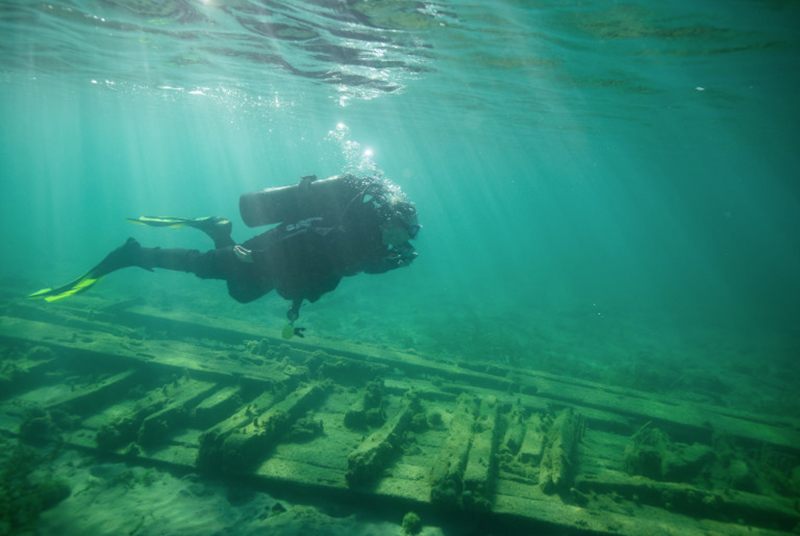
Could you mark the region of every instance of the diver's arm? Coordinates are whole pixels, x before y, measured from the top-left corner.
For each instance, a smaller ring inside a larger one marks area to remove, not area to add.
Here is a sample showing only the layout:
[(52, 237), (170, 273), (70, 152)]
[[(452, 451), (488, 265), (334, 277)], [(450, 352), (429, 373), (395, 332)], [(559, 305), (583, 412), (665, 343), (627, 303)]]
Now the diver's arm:
[(287, 312), (287, 319), (291, 322), (296, 321), (299, 317), (300, 308), (302, 304), (303, 299), (301, 298), (299, 299), (294, 299), (290, 308)]
[(288, 339), (294, 336), (304, 337), (305, 327), (298, 327), (293, 324), (299, 317), (299, 312), (303, 299), (294, 299), (290, 308), (287, 312), (287, 318), (290, 322), (283, 328), (283, 338)]

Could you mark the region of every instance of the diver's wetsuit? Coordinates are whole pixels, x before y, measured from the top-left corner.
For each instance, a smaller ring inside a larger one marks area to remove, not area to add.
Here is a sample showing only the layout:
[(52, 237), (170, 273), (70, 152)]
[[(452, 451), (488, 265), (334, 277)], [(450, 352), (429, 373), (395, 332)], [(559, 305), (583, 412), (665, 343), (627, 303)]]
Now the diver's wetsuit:
[(283, 297), (293, 301), (296, 310), (303, 299), (314, 303), (322, 294), (334, 290), (343, 276), (352, 275), (360, 272), (379, 273), (408, 264), (414, 258), (413, 247), (407, 242), (399, 248), (392, 248), (382, 244), (381, 225), (385, 218), (371, 200), (375, 197), (368, 189), (377, 183), (368, 184), (355, 181), (343, 181), (337, 194), (338, 202), (331, 203), (331, 208), (322, 215), (293, 222), (285, 222), (244, 242), (241, 246), (252, 252), (249, 260), (240, 259), (234, 250), (235, 244), (229, 235), (214, 237), (215, 249), (203, 253), (197, 250), (181, 249), (141, 248), (140, 266), (191, 272), (201, 278), (226, 280), (229, 294), (239, 302), (250, 302), (275, 289)]

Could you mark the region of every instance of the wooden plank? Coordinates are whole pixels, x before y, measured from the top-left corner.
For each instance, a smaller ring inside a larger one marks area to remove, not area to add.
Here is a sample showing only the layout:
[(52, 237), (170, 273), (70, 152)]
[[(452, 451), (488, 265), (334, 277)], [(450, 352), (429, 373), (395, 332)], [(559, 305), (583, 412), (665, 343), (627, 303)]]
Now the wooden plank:
[(533, 486), (526, 486), (502, 479), (498, 480), (493, 512), (498, 515), (505, 516), (522, 522), (534, 520), (552, 525), (552, 531), (541, 531), (545, 534), (549, 532), (556, 533), (563, 532), (565, 527), (599, 533), (608, 533), (608, 524), (595, 513), (578, 506), (565, 504), (556, 498), (546, 495)]
[(516, 456), (520, 449), (524, 439), (525, 433), (525, 411), (519, 401), (513, 405), (512, 409), (507, 418), (506, 429), (500, 445), (509, 455)]
[(347, 454), (355, 449), (363, 440), (363, 432), (351, 430), (344, 425), (344, 411), (352, 401), (352, 393), (347, 391), (334, 389), (330, 393), (314, 411), (313, 418), (321, 422), (324, 433), (317, 437), (308, 441), (291, 443), (281, 442), (276, 446), (273, 456), (278, 456), (300, 462), (332, 468), (337, 470), (341, 473), (343, 481), (347, 468)]
[[(681, 403), (630, 389), (610, 386), (534, 371), (521, 370), (494, 365), (472, 366), (468, 369), (428, 360), (416, 355), (384, 349), (376, 350), (340, 342), (326, 347), (324, 341), (313, 343), (293, 341), (285, 342), (268, 337), (241, 323), (226, 320), (226, 327), (210, 325), (207, 318), (187, 313), (168, 313), (151, 308), (136, 307), (120, 313), (123, 318), (143, 324), (171, 323), (179, 331), (195, 333), (203, 329), (222, 340), (240, 343), (249, 338), (272, 341), (276, 346), (291, 348), (309, 356), (321, 348), (332, 354), (398, 368), (413, 375), (419, 374), (436, 375), (463, 382), (465, 391), (473, 387), (485, 387), (497, 390), (512, 391), (519, 386), (506, 377), (522, 378), (534, 388), (521, 394), (536, 394), (539, 399), (562, 401), (582, 408), (591, 407), (647, 420), (651, 419), (683, 425), (696, 432), (707, 431), (707, 422), (715, 422), (715, 430), (753, 441), (770, 443), (793, 450), (800, 448), (800, 420), (796, 419), (761, 416), (705, 405)], [(173, 365), (222, 372), (226, 367), (215, 366), (217, 360), (205, 357), (201, 360), (172, 357)], [(17, 330), (12, 317), (0, 317), (0, 334), (11, 334)], [(149, 341), (146, 349), (133, 352), (140, 358), (152, 358), (162, 352)], [(58, 335), (51, 334), (49, 339), (69, 340), (75, 330), (71, 328)], [(41, 340), (41, 334), (49, 330), (39, 325), (32, 340)], [(593, 417), (585, 411), (581, 411), (588, 421)], [(83, 340), (85, 334), (78, 334), (78, 341)], [(483, 373), (479, 370), (489, 370), (491, 374)], [(234, 368), (242, 366), (233, 363)]]
[[(312, 350), (322, 348), (334, 354), (347, 354), (355, 358), (377, 361), (413, 373), (433, 374), (463, 382), (467, 387), (484, 387), (513, 392), (515, 387), (527, 385), (534, 387), (534, 391), (526, 391), (520, 394), (536, 394), (539, 398), (562, 401), (581, 407), (590, 407), (642, 418), (670, 421), (698, 430), (704, 430), (708, 421), (719, 417), (723, 432), (756, 441), (766, 440), (774, 444), (795, 450), (800, 448), (800, 420), (787, 417), (757, 415), (708, 405), (684, 403), (627, 388), (607, 385), (538, 371), (500, 366), (495, 363), (469, 364), (469, 369), (444, 363), (431, 361), (417, 355), (386, 348), (377, 349), (340, 341), (334, 343), (318, 340), (313, 343), (292, 341), (287, 346)], [(208, 324), (207, 320), (200, 316), (187, 313), (167, 313), (152, 308), (134, 307), (126, 313), (143, 317), (168, 318), (177, 322)], [(235, 321), (226, 321), (228, 337), (237, 338), (257, 336), (264, 339), (263, 334), (255, 332), (249, 326)], [(522, 383), (518, 385), (508, 378), (519, 378)], [(585, 411), (581, 411), (588, 421), (591, 417)]]
[(539, 484), (544, 493), (553, 493), (567, 490), (575, 473), (577, 446), (583, 431), (583, 419), (570, 408), (566, 408), (556, 416), (546, 435), (541, 459), (539, 475)]
[(463, 474), (467, 462), (472, 436), (473, 427), (478, 406), (478, 401), (474, 397), (463, 395), (458, 400), (457, 406), (451, 418), (448, 437), (431, 469), (431, 502), (438, 505), (451, 508), (461, 506), (463, 487)]
[(0, 399), (6, 398), (24, 389), (32, 384), (47, 367), (51, 366), (56, 357), (50, 348), (36, 344), (21, 356), (16, 356), (12, 359), (5, 359), (0, 362)]
[(342, 491), (347, 489), (344, 472), (324, 466), (314, 465), (297, 460), (287, 459), (280, 456), (273, 456), (266, 460), (255, 473), (258, 478), (263, 478), (269, 481), (286, 482), (294, 485), (301, 484), (316, 487), (332, 488)]
[(221, 388), (210, 395), (196, 406), (192, 413), (192, 426), (201, 429), (205, 429), (221, 421), (231, 414), (236, 408), (241, 406), (245, 400), (244, 394), (240, 386), (234, 385), (229, 385)]
[(768, 423), (762, 418), (754, 420), (751, 416), (740, 414), (727, 409), (658, 399), (657, 397), (627, 389), (597, 389), (541, 377), (537, 382), (537, 396), (554, 400), (558, 400), (579, 406), (593, 407), (625, 415), (636, 416), (643, 420), (654, 420), (671, 423), (689, 428), (698, 433), (709, 433), (708, 423), (713, 422), (715, 432), (720, 432), (760, 443), (765, 441), (781, 447), (797, 451), (800, 447), (800, 421), (784, 419), (783, 423)]
[[(204, 379), (227, 382), (219, 391), (190, 395), (191, 403), (173, 399), (151, 404), (151, 413), (134, 413), (140, 421), (139, 431), (149, 426), (150, 450), (127, 452), (134, 458), (189, 468), (208, 454), (209, 465), (225, 466), (225, 459), (244, 453), (253, 455), (247, 462), (228, 462), (235, 473), (246, 473), (255, 466), (254, 478), (308, 487), (309, 493), (325, 489), (347, 494), (348, 452), (362, 452), (363, 473), (382, 477), (359, 489), (378, 498), (425, 503), (438, 507), (488, 511), (512, 521), (542, 523), (577, 532), (693, 534), (743, 534), (745, 529), (723, 521), (743, 512), (754, 533), (768, 533), (771, 526), (784, 530), (799, 521), (788, 498), (775, 501), (769, 497), (651, 481), (642, 486), (641, 479), (621, 472), (624, 448), (634, 427), (649, 419), (677, 436), (713, 429), (747, 441), (764, 436), (769, 444), (797, 451), (797, 445), (786, 446), (797, 430), (791, 422), (706, 406), (676, 403), (643, 393), (545, 374), (526, 373), (521, 381), (506, 367), (430, 362), (422, 357), (377, 349), (366, 351), (351, 345), (326, 348), (310, 342), (283, 341), (262, 337), (259, 331), (230, 329), (227, 323), (204, 333), (213, 339), (195, 340), (200, 324), (181, 319), (164, 323), (164, 336), (180, 335), (176, 340), (134, 340), (142, 325), (161, 327), (160, 317), (108, 313), (108, 317), (133, 319), (130, 325), (115, 329), (86, 315), (63, 316), (53, 308), (44, 323), (31, 311), (13, 327), (30, 331), (7, 333), (5, 317), (0, 317), (0, 338), (31, 343), (45, 333), (51, 346), (71, 351), (85, 363), (97, 358), (140, 367), (145, 372), (188, 368)], [(414, 449), (399, 456), (393, 438), (403, 434), (402, 409), (366, 441), (343, 424), (354, 395), (351, 388), (338, 389), (313, 415), (324, 424), (325, 433), (303, 443), (282, 443), (281, 433), (309, 407), (296, 391), (283, 400), (275, 399), (276, 385), (295, 386), (300, 378), (334, 373), (343, 385), (363, 385), (363, 378), (340, 378), (352, 371), (379, 370), (386, 387), (384, 395), (390, 410), (398, 407), (397, 395), (416, 385), (429, 408), (437, 407), (446, 418), (426, 432), (414, 430)], [(132, 401), (108, 407), (82, 422), (82, 428), (64, 433), (66, 443), (94, 449), (94, 429), (130, 413)], [(10, 414), (33, 402), (63, 400), (69, 387), (45, 384), (4, 404), (0, 421), (16, 429), (20, 415)], [(579, 426), (568, 425), (568, 414), (584, 414), (588, 429), (581, 443), (575, 440)], [(248, 405), (240, 407), (241, 386), (268, 389)], [(175, 429), (188, 422), (188, 409), (196, 402), (194, 426), (213, 427), (206, 432)], [(574, 455), (577, 451), (581, 470), (574, 488), (569, 487)], [(493, 464), (498, 457), (497, 430), (504, 430), (502, 460), (495, 472)], [(80, 360), (68, 359), (54, 362), (62, 372)], [(169, 429), (170, 441), (162, 446), (155, 431)], [(717, 521), (691, 519), (711, 511)], [(127, 390), (110, 390), (104, 403)], [(510, 416), (506, 410), (510, 397), (517, 402)], [(566, 407), (549, 427), (551, 413)], [(456, 402), (456, 392), (469, 393)], [(562, 492), (550, 496), (542, 490)], [(85, 385), (92, 392), (97, 384)]]
[[(705, 403), (680, 401), (668, 396), (615, 385), (603, 384), (583, 379), (549, 373), (543, 371), (524, 369), (520, 369), (515, 373), (530, 379), (538, 387), (545, 387), (547, 392), (569, 390), (574, 387), (587, 389), (595, 393), (603, 393), (610, 397), (616, 397), (619, 401), (635, 405), (637, 400), (647, 403), (654, 401), (680, 411), (684, 408), (692, 408), (703, 412), (772, 426), (783, 429), (800, 430), (800, 420), (796, 416), (788, 415), (765, 414), (750, 412), (745, 410), (719, 406)], [(581, 391), (577, 391), (574, 395), (579, 396)]]
[(222, 468), (222, 450), (224, 442), (230, 434), (239, 428), (243, 427), (250, 423), (261, 413), (274, 404), (278, 397), (273, 391), (267, 390), (245, 405), (239, 408), (236, 412), (226, 419), (218, 423), (200, 436), (197, 464), (199, 469), (211, 472), (220, 472)]
[[(312, 341), (284, 341), (277, 337), (265, 337), (261, 327), (256, 328), (250, 323), (228, 318), (223, 320), (187, 311), (167, 311), (134, 303), (120, 307), (119, 303), (92, 296), (80, 296), (81, 300), (91, 305), (78, 307), (65, 303), (56, 307), (36, 302), (17, 302), (7, 309), (8, 317), (0, 317), (0, 333), (7, 318), (19, 317), (84, 328), (92, 326), (95, 330), (118, 334), (132, 334), (142, 326), (154, 326), (175, 336), (187, 335), (193, 337), (200, 331), (217, 340), (238, 344), (246, 340), (264, 340), (277, 347), (297, 348), (312, 352), (322, 348), (335, 354), (348, 353), (360, 359), (374, 359), (394, 361), (402, 367), (405, 362), (421, 371), (442, 371), (446, 377), (454, 369), (476, 374), (475, 379), (490, 376), (497, 378), (515, 377), (535, 387), (544, 397), (574, 402), (580, 400), (587, 392), (598, 394), (603, 393), (610, 399), (618, 399), (612, 406), (618, 409), (627, 406), (634, 408), (641, 402), (655, 401), (680, 411), (683, 407), (698, 408), (704, 412), (796, 431), (800, 430), (800, 419), (784, 415), (765, 415), (695, 403), (677, 403), (672, 399), (627, 388), (518, 367), (499, 365), (495, 362), (433, 363), (423, 357), (407, 352), (339, 341), (332, 342), (317, 338)], [(463, 380), (472, 385), (479, 385), (465, 376)], [(127, 321), (132, 327), (120, 325)]]
[(628, 499), (691, 516), (700, 516), (715, 519), (738, 519), (748, 524), (776, 530), (792, 531), (800, 522), (800, 514), (789, 500), (776, 497), (769, 497), (728, 489), (723, 492), (703, 489), (683, 483), (659, 482), (639, 476), (631, 476), (618, 471), (607, 469), (597, 471), (593, 474), (581, 476), (576, 479), (575, 487), (584, 492), (608, 494), (614, 492)]
[(616, 534), (630, 536), (653, 535), (666, 536), (777, 536), (784, 533), (756, 527), (705, 519), (697, 519), (675, 514), (645, 505), (635, 507), (635, 512), (628, 514), (612, 511), (599, 505), (589, 508), (533, 498), (525, 498), (515, 493), (507, 495), (505, 483), (501, 481), (498, 486), (494, 512), (500, 519), (509, 519), (514, 525), (519, 526), (527, 522), (535, 521), (548, 524), (549, 528), (538, 527), (536, 533), (563, 533), (568, 526), (573, 530), (567, 533)]
[[(442, 384), (438, 381), (436, 385), (430, 381), (403, 377), (387, 378), (384, 382), (387, 392), (395, 394), (401, 394), (411, 389), (415, 390), (422, 400), (451, 402), (455, 400), (459, 394), (471, 394), (482, 397), (499, 395), (497, 390), (463, 384), (458, 386), (458, 393), (441, 391)], [(607, 411), (579, 404), (571, 404), (575, 409), (579, 411), (587, 423), (597, 428), (608, 430), (631, 432), (635, 429), (630, 418)], [(552, 401), (535, 395), (514, 393), (513, 397), (524, 412), (546, 412), (553, 406)]]
[(148, 306), (138, 305), (122, 308), (113, 303), (109, 306), (107, 301), (89, 296), (80, 298), (92, 302), (91, 315), (85, 309), (62, 303), (57, 310), (50, 305), (33, 302), (18, 302), (10, 309), (10, 317), (17, 316), (31, 319), (44, 318), (53, 323), (66, 322), (73, 327), (77, 321), (83, 327), (94, 325), (113, 333), (131, 333), (133, 329), (119, 325), (126, 321), (136, 326), (154, 326), (175, 336), (188, 335), (195, 338), (197, 332), (204, 332), (209, 337), (222, 341), (238, 344), (248, 339), (262, 340), (276, 347), (303, 349), (310, 352), (321, 349), (340, 355), (349, 354), (356, 358), (388, 362), (393, 366), (408, 366), (423, 372), (443, 371), (445, 376), (454, 377), (463, 372), (468, 374), (462, 378), (474, 386), (484, 385), (480, 380), (493, 377), (501, 382), (493, 384), (494, 389), (508, 385), (506, 378), (514, 378), (523, 385), (530, 385), (543, 396), (575, 402), (588, 390), (597, 395), (602, 395), (617, 409), (627, 405), (635, 409), (637, 401), (656, 402), (680, 410), (685, 407), (696, 408), (732, 418), (800, 431), (800, 419), (777, 415), (764, 415), (703, 404), (677, 402), (672, 399), (628, 388), (598, 383), (587, 380), (490, 362), (465, 362), (453, 364), (434, 362), (412, 353), (343, 341), (332, 342), (317, 338), (313, 342), (301, 340), (285, 341), (277, 337), (264, 336), (262, 328), (254, 329), (250, 323), (228, 318), (221, 322), (208, 316), (185, 311), (166, 311)]
[(222, 470), (227, 473), (242, 473), (252, 469), (266, 456), (270, 448), (274, 447), (290, 425), (315, 404), (321, 400), (326, 391), (326, 387), (320, 382), (315, 382), (298, 388), (282, 400), (278, 402), (247, 424), (237, 429), (225, 438), (221, 451)]
[(380, 480), (375, 487), (373, 492), (383, 496), (388, 497), (421, 503), (429, 503), (430, 499), (430, 495), (429, 468), (406, 464), (401, 461), (394, 465), (390, 475)]
[(417, 396), (409, 394), (400, 410), (377, 431), (371, 434), (354, 450), (348, 456), (348, 470), (346, 476), (348, 484), (352, 487), (359, 486), (380, 479), (382, 472), (399, 453), (403, 436), (410, 426), (414, 416), (420, 412), (421, 405)]
[(219, 374), (228, 377), (235, 375), (260, 381), (267, 381), (278, 384), (290, 380), (291, 376), (284, 365), (278, 363), (265, 361), (262, 365), (255, 367), (231, 358), (229, 351), (210, 349), (198, 345), (175, 340), (154, 340), (140, 341), (101, 331), (81, 330), (60, 325), (4, 316), (0, 316), (0, 338), (44, 344), (59, 348), (86, 353), (106, 362), (113, 360), (129, 362), (134, 361), (205, 373)]
[(497, 465), (496, 454), (499, 429), (498, 416), (500, 405), (495, 397), (488, 397), (481, 400), (479, 411), (474, 427), (474, 431), (463, 477), (462, 505), (465, 509), (479, 511), (491, 511)]
[(518, 451), (517, 458), (521, 463), (525, 464), (538, 466), (541, 459), (544, 446), (544, 425), (541, 414), (537, 412), (532, 414), (527, 420), (525, 426), (523, 439)]
[[(125, 447), (130, 443), (140, 441), (143, 423), (150, 417), (157, 416), (163, 409), (172, 410), (202, 395), (213, 387), (213, 383), (182, 377), (170, 383), (152, 389), (143, 397), (133, 400), (124, 400), (86, 420), (87, 425), (97, 429), (96, 437), (97, 445), (101, 450), (112, 451)], [(145, 444), (150, 445), (154, 443), (154, 425), (156, 421), (152, 421), (149, 429), (145, 434)]]
[(88, 410), (96, 408), (125, 393), (127, 388), (134, 382), (138, 371), (134, 369), (129, 369), (105, 377), (96, 382), (73, 387), (70, 393), (58, 397), (43, 404), (44, 409), (51, 410), (58, 408), (64, 410), (80, 414)]
[(145, 417), (138, 431), (137, 443), (146, 448), (163, 443), (179, 429), (189, 424), (189, 411), (196, 402), (205, 396), (216, 387), (216, 383), (205, 381), (188, 379), (180, 384), (177, 393), (173, 393), (164, 407), (152, 414)]

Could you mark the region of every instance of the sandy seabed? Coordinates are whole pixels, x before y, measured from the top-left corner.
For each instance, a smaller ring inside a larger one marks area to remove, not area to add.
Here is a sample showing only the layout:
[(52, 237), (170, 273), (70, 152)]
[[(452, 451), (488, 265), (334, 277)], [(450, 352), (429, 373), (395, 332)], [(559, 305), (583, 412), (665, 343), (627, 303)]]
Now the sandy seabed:
[[(27, 534), (46, 535), (133, 535), (140, 536), (173, 535), (215, 535), (219, 534), (256, 535), (266, 534), (344, 536), (400, 536), (403, 532), (399, 520), (395, 523), (365, 519), (364, 512), (342, 511), (341, 506), (331, 507), (332, 512), (323, 512), (320, 507), (281, 500), (263, 492), (205, 480), (194, 474), (178, 476), (157, 468), (140, 467), (118, 462), (99, 463), (89, 456), (73, 451), (66, 451), (42, 468), (50, 477), (66, 481), (71, 489), (71, 495), (61, 503), (41, 515), (36, 526)], [(422, 536), (437, 536), (443, 533), (436, 527), (423, 527)]]

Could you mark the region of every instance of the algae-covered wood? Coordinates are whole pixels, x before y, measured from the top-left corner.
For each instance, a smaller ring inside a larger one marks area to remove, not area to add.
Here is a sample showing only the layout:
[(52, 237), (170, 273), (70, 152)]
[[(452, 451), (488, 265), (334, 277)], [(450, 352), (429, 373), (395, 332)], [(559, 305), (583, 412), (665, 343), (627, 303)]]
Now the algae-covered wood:
[(0, 339), (17, 349), (18, 363), (3, 363), (5, 387), (12, 376), (21, 380), (1, 393), (0, 428), (28, 439), (57, 440), (81, 448), (233, 478), (244, 475), (265, 486), (288, 483), (314, 494), (368, 494), (380, 501), (410, 503), (448, 515), (492, 516), (515, 525), (593, 533), (746, 534), (792, 531), (798, 524), (797, 493), (789, 476), (800, 464), (800, 425), (790, 417), (753, 414), (662, 399), (641, 392), (509, 367), (440, 362), (405, 353), (333, 343), (288, 341), (266, 337), (246, 325), (210, 325), (203, 320), (149, 309), (102, 309), (91, 315), (67, 307), (42, 308), (19, 304), (0, 316)]

